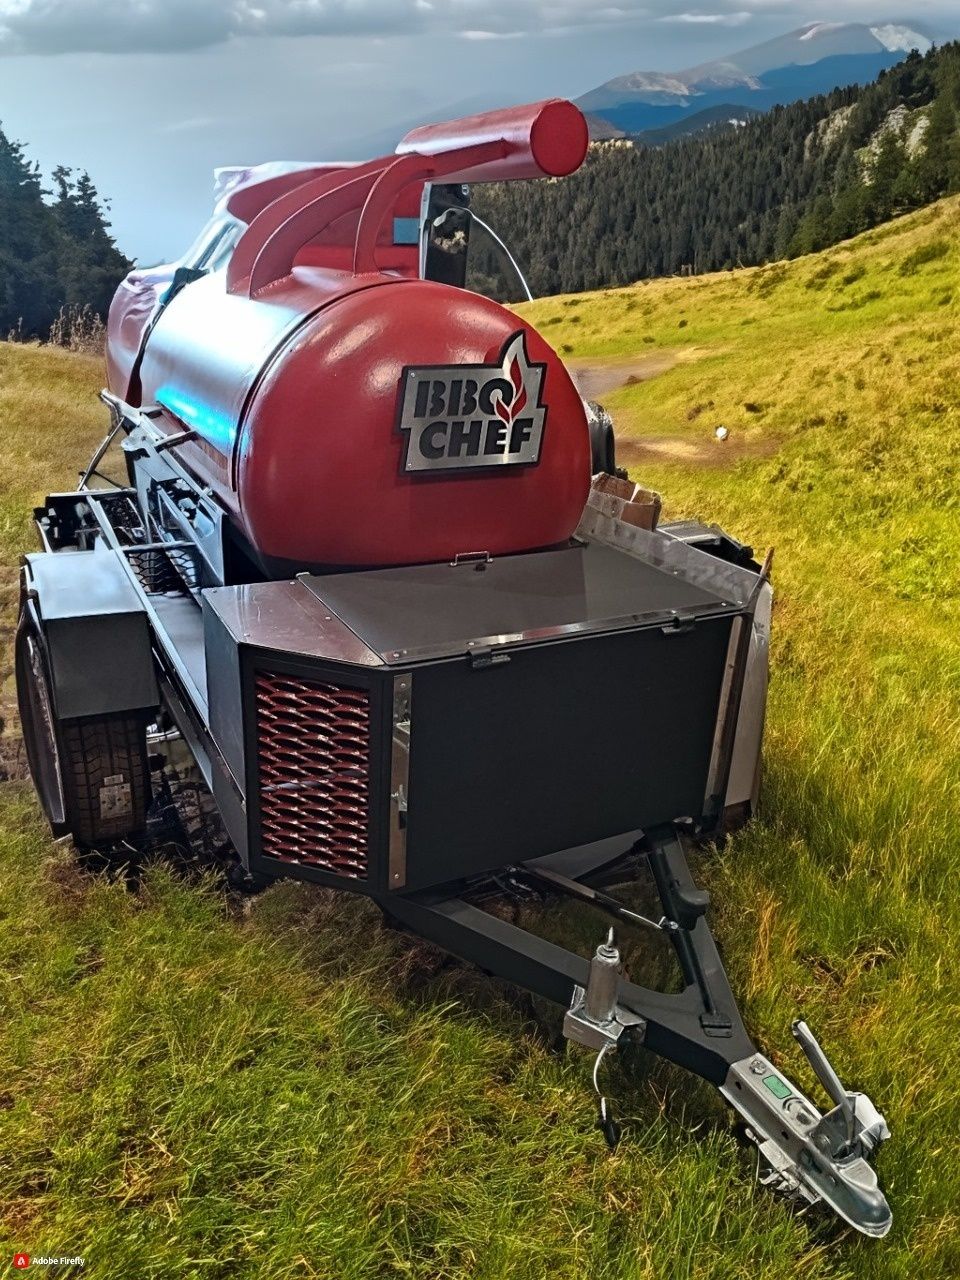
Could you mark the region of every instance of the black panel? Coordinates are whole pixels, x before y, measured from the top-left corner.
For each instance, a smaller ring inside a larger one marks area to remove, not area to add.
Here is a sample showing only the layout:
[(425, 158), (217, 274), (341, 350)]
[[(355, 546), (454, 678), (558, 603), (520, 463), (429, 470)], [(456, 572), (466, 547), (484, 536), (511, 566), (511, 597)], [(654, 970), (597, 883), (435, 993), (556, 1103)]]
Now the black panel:
[(719, 613), (735, 603), (672, 574), (599, 543), (552, 551), (503, 557), (487, 563), (441, 564), (302, 578), (303, 583), (373, 649), (390, 662), (465, 650), (468, 641), (569, 627), (599, 631), (628, 622), (650, 624), (667, 619)]
[(407, 888), (423, 887), (688, 816), (701, 816), (731, 621), (720, 618), (699, 623), (690, 631), (667, 633), (656, 627), (514, 649), (505, 664), (476, 669), (465, 658), (418, 669), (414, 674), (407, 859)]
[(35, 553), (25, 557), (31, 590), (35, 593), (48, 650), (57, 714), (62, 720), (156, 707), (158, 699), (147, 614), (116, 553), (109, 551)]

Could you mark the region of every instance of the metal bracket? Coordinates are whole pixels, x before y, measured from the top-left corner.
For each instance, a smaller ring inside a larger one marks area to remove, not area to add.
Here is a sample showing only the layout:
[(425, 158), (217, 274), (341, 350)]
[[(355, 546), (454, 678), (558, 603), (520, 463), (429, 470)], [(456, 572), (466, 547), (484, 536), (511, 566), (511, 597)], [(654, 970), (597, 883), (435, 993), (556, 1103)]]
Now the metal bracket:
[(586, 988), (575, 986), (571, 1006), (564, 1015), (563, 1032), (565, 1038), (588, 1048), (599, 1050), (605, 1047), (615, 1048), (625, 1032), (631, 1032), (634, 1043), (642, 1043), (646, 1030), (646, 1020), (640, 1015), (618, 1005), (609, 1019), (599, 1022), (591, 1018), (587, 1011)]
[(689, 871), (678, 835), (672, 832), (651, 833), (648, 839), (648, 859), (667, 919), (674, 921), (678, 927), (669, 935), (686, 982), (699, 990), (702, 1005), (698, 1018), (705, 1035), (723, 1038), (733, 1035), (735, 1004), (714, 942), (704, 919), (710, 901), (709, 894), (696, 886)]
[(564, 1034), (567, 1038), (603, 1053), (616, 1046), (625, 1030), (633, 1029), (641, 1039), (647, 1023), (643, 1017), (619, 1006), (617, 1001), (621, 969), (620, 953), (615, 942), (615, 932), (611, 926), (606, 942), (601, 943), (592, 959), (586, 989), (576, 985), (571, 1003), (564, 1020)]
[(393, 693), (389, 827), (388, 886), (391, 890), (403, 888), (406, 882), (407, 852), (407, 818), (409, 799), (410, 727), (412, 711), (413, 674), (405, 673), (394, 678)]
[(155, 444), (154, 448), (158, 454), (198, 438), (198, 434), (193, 428), (188, 428), (175, 434), (166, 436)]

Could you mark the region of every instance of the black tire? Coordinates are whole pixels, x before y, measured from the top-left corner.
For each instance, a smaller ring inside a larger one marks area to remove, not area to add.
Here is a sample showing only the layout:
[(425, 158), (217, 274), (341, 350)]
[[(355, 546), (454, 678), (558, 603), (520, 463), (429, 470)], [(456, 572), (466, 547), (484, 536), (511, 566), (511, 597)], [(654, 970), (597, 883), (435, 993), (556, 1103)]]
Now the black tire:
[(128, 712), (74, 721), (60, 721), (56, 716), (48, 661), (40, 629), (27, 609), (21, 613), (16, 639), (16, 676), (21, 724), (30, 772), (44, 811), (55, 836), (71, 835), (79, 847), (97, 847), (140, 836), (144, 829), (151, 795), (144, 714)]
[(615, 438), (613, 422), (608, 412), (597, 402), (587, 402), (591, 447), (591, 474), (605, 473), (617, 476)]

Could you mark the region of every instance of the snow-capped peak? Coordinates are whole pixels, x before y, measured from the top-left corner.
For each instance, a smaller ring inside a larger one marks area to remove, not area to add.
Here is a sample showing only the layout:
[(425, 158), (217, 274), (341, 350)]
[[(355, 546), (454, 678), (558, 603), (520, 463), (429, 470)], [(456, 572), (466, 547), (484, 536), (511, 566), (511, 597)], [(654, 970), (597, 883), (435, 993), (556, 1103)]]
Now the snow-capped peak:
[(870, 27), (872, 35), (891, 52), (908, 52), (913, 49), (918, 49), (922, 54), (928, 52), (932, 46), (932, 41), (927, 37), (906, 27), (892, 24)]
[(833, 30), (839, 29), (844, 25), (843, 23), (817, 22), (810, 25), (803, 30), (803, 33), (799, 38), (804, 41), (811, 40), (824, 33)]

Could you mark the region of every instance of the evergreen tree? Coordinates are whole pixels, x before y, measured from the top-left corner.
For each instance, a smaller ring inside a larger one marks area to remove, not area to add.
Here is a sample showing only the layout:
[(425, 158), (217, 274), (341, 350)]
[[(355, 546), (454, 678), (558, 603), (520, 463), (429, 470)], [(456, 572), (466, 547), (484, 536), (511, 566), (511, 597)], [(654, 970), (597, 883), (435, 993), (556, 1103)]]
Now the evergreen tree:
[(948, 151), (946, 176), (947, 182), (946, 190), (948, 194), (954, 194), (960, 192), (960, 131), (957, 132), (950, 141)]
[(26, 159), (22, 145), (10, 140), (0, 131), (0, 338), (14, 330), (27, 337), (45, 337), (62, 306), (87, 305), (103, 318), (118, 283), (131, 266), (110, 237), (103, 203), (87, 173), (74, 180), (70, 170), (60, 166), (53, 173), (56, 200), (48, 204), (37, 166)]
[(114, 240), (109, 234), (105, 208), (88, 173), (83, 172), (75, 180), (70, 169), (60, 165), (53, 174), (57, 189), (57, 199), (52, 209), (61, 233), (60, 274), (66, 305), (89, 305), (98, 315), (105, 316), (119, 279), (129, 270), (130, 264), (117, 249)]
[(17, 328), (26, 335), (45, 331), (56, 312), (58, 301), (56, 224), (45, 202), (38, 169), (26, 160), (21, 144), (11, 141), (0, 130), (0, 226), (3, 230), (0, 240), (0, 337)]
[(898, 132), (889, 128), (882, 137), (873, 169), (872, 178), (867, 196), (867, 206), (871, 222), (875, 223), (889, 219), (896, 209), (896, 189), (900, 175), (906, 164), (906, 153), (903, 141)]
[(855, 155), (852, 147), (847, 141), (842, 149), (833, 180), (833, 208), (828, 229), (828, 242), (832, 243), (852, 237), (866, 228), (865, 204), (866, 196), (861, 163)]
[(917, 189), (920, 200), (925, 202), (935, 199), (947, 190), (950, 161), (950, 145), (957, 129), (957, 116), (951, 93), (943, 91), (935, 100), (930, 110), (928, 127), (925, 133), (916, 171)]

